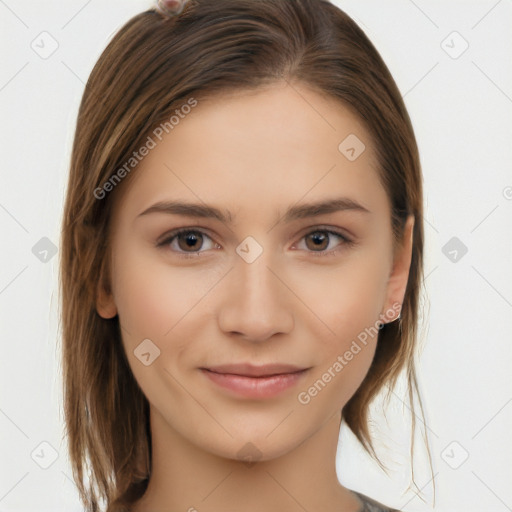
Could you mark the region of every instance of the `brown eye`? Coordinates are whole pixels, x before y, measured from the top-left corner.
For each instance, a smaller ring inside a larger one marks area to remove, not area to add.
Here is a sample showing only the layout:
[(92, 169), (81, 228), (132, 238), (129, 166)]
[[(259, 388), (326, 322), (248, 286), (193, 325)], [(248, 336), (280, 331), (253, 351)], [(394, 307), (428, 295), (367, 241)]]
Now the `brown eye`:
[(213, 241), (210, 236), (200, 230), (192, 229), (179, 229), (168, 234), (162, 241), (157, 243), (157, 247), (167, 248), (172, 252), (182, 256), (193, 255), (192, 257), (199, 256), (201, 253), (211, 249), (219, 248), (220, 246)]
[(306, 245), (309, 249), (314, 251), (319, 250), (324, 250), (328, 247), (329, 243), (329, 234), (324, 231), (316, 231), (309, 234), (305, 237), (306, 241)]
[(194, 252), (201, 248), (203, 241), (203, 236), (200, 232), (194, 231), (188, 231), (178, 234), (176, 237), (178, 241), (178, 245), (181, 250), (188, 252), (191, 250)]
[[(323, 256), (334, 255), (345, 248), (353, 247), (354, 241), (350, 239), (346, 236), (330, 229), (315, 229), (302, 237), (298, 248), (316, 256)], [(304, 247), (300, 247), (301, 244)]]

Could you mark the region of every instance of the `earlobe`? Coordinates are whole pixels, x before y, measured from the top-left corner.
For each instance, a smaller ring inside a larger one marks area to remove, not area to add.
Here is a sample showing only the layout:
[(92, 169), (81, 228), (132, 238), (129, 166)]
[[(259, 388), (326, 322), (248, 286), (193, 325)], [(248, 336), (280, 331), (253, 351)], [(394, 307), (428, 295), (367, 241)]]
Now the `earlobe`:
[[(414, 225), (415, 219), (411, 214), (407, 219), (404, 229), (404, 234), (401, 245), (397, 249), (394, 258), (392, 270), (388, 280), (386, 296), (387, 298), (384, 306), (383, 315), (389, 310), (399, 311), (398, 306), (402, 307), (408, 280), (411, 261), (412, 257)], [(390, 318), (386, 321), (392, 321), (396, 318)]]
[(99, 286), (96, 303), (96, 309), (98, 313), (102, 318), (107, 319), (111, 319), (117, 315), (117, 308), (114, 301), (112, 294), (107, 294), (102, 288), (100, 291), (101, 286)]
[(98, 281), (96, 299), (96, 308), (97, 312), (102, 318), (107, 319), (114, 318), (117, 314), (117, 307), (112, 293), (110, 289), (110, 285), (105, 276), (105, 269), (102, 267), (99, 280)]

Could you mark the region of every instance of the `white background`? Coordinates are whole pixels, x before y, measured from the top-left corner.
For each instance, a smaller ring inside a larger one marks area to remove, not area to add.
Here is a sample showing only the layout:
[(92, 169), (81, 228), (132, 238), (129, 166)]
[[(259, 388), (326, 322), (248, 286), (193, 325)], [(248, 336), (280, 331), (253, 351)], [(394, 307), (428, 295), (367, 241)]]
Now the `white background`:
[[(397, 0), (341, 0), (337, 2), (363, 28), (386, 61), (402, 93), (413, 122), (420, 149), (425, 185), (426, 287), (423, 344), (419, 370), (437, 497), (433, 508), (432, 482), (420, 436), (416, 442), (415, 478), (425, 501), (407, 489), (409, 482), (408, 439), (410, 414), (400, 401), (399, 392), (391, 397), (387, 430), (379, 429), (378, 448), (390, 470), (387, 476), (362, 451), (349, 432), (343, 428), (337, 464), (342, 483), (405, 511), (502, 512), (512, 509), (511, 463), (512, 447), (512, 390), (510, 373), (512, 354), (512, 30), (512, 5), (510, 0), (455, 1)], [(0, 362), (0, 511), (81, 511), (68, 462), (62, 424), (57, 279), (58, 253), (45, 264), (31, 250), (45, 236), (57, 247), (72, 139), (79, 101), (89, 72), (114, 32), (132, 16), (152, 6), (147, 0), (80, 0), (56, 1), (0, 0), (0, 33), (3, 60), (0, 71), (1, 142), (0, 227), (1, 231), (0, 306), (1, 357)], [(443, 247), (455, 236), (469, 249), (454, 263), (443, 252)], [(52, 48), (44, 30), (59, 44), (54, 54), (43, 60), (30, 46)], [(52, 449), (42, 441), (51, 444), (58, 459), (45, 470), (38, 464), (51, 463)]]

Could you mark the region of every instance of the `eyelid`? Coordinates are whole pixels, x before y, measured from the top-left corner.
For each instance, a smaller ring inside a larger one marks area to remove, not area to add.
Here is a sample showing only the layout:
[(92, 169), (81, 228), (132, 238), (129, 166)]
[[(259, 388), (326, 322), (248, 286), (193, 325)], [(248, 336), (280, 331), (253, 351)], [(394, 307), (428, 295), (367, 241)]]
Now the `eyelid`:
[(313, 257), (324, 257), (335, 256), (345, 248), (352, 247), (356, 242), (354, 238), (347, 235), (340, 228), (336, 228), (324, 225), (318, 225), (316, 226), (308, 227), (299, 238), (298, 242), (294, 243), (294, 247), (299, 242), (309, 235), (316, 232), (324, 232), (338, 237), (342, 239), (342, 242), (333, 249), (321, 251), (304, 251), (309, 255), (313, 255)]
[(301, 230), (300, 239), (304, 238), (307, 235), (319, 231), (325, 232), (339, 236), (347, 242), (355, 242), (355, 238), (351, 235), (345, 230), (341, 228), (328, 225), (316, 225), (305, 228), (302, 232)]
[[(197, 232), (204, 236), (208, 237), (215, 245), (219, 245), (208, 232), (206, 229), (197, 227), (184, 227), (180, 228), (177, 228), (166, 233), (159, 237), (156, 243), (157, 248), (163, 248), (166, 246), (170, 245), (173, 240), (178, 236), (183, 233)], [(171, 250), (169, 251), (177, 255), (182, 258), (192, 258), (197, 259), (200, 255), (207, 251), (192, 251), (190, 252), (182, 251)]]
[(177, 228), (164, 233), (157, 239), (156, 244), (158, 246), (162, 246), (167, 244), (175, 237), (182, 233), (194, 232), (198, 232), (212, 239), (213, 238), (208, 229), (197, 227), (192, 226), (190, 227), (186, 226), (186, 227)]
[[(315, 256), (327, 256), (337, 254), (343, 246), (349, 247), (355, 245), (355, 240), (351, 237), (345, 234), (338, 228), (334, 228), (322, 225), (305, 228), (295, 245), (308, 235), (317, 232), (323, 232), (340, 237), (342, 241), (339, 245), (334, 248), (327, 251), (304, 251)], [(191, 226), (187, 227), (177, 228), (166, 233), (159, 237), (156, 243), (156, 247), (163, 247), (170, 244), (176, 237), (183, 233), (196, 232), (211, 239), (215, 244), (220, 245), (213, 238), (205, 228)], [(207, 251), (192, 251), (190, 252), (173, 250), (172, 252), (186, 258), (196, 258), (202, 253)]]

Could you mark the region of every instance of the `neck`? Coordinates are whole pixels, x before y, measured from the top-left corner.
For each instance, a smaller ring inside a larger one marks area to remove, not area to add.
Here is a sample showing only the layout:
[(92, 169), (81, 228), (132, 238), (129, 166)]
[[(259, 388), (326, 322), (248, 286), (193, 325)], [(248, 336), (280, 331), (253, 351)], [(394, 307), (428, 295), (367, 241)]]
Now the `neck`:
[(270, 460), (250, 461), (257, 458), (257, 452), (251, 453), (251, 446), (247, 445), (247, 461), (241, 461), (220, 457), (192, 444), (169, 425), (161, 415), (151, 407), (150, 415), (152, 438), (152, 472), (146, 493), (132, 508), (132, 512), (150, 512), (154, 511), (171, 512), (179, 511), (200, 512), (234, 511), (243, 508), (244, 512), (295, 512), (299, 510), (333, 512), (355, 512), (360, 510), (361, 502), (352, 492), (342, 486), (337, 478), (335, 462), (341, 417), (341, 413), (337, 413), (327, 420), (321, 428), (292, 450)]

